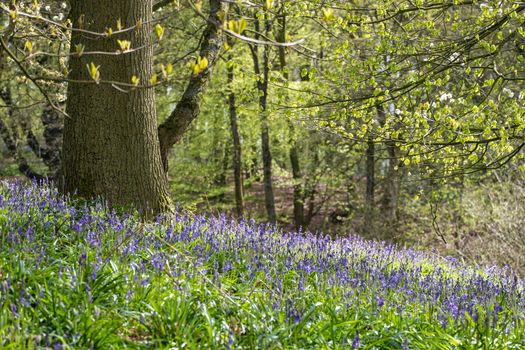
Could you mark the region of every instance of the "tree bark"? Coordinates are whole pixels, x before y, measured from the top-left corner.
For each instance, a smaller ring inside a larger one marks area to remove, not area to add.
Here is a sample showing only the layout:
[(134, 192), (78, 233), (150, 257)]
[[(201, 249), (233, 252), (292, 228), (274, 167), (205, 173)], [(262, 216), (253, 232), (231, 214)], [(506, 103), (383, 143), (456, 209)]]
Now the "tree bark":
[(161, 155), (164, 171), (168, 172), (168, 160), (171, 149), (181, 138), (193, 120), (198, 116), (200, 109), (199, 107), (202, 93), (206, 88), (211, 78), (211, 72), (218, 58), (223, 41), (219, 26), (220, 22), (219, 16), (221, 11), (224, 13), (226, 7), (221, 0), (210, 0), (210, 13), (207, 26), (201, 38), (201, 45), (199, 51), (199, 56), (208, 58), (208, 66), (202, 73), (192, 76), (180, 100), (175, 108), (165, 122), (160, 125), (158, 131), (160, 143)]
[[(99, 68), (101, 80), (130, 83), (133, 75), (139, 78), (141, 83), (147, 84), (153, 75), (152, 0), (137, 1), (119, 0), (108, 1), (102, 0), (85, 1), (72, 0), (70, 16), (73, 25), (94, 32), (103, 33), (121, 20), (123, 29), (137, 25), (135, 29), (113, 36), (97, 36), (73, 30), (71, 41), (71, 56), (69, 64), (69, 79), (66, 112), (69, 118), (65, 118), (61, 176), (60, 183), (63, 191), (90, 198), (103, 197), (111, 205), (132, 205), (148, 216), (170, 210), (172, 206), (168, 190), (167, 178), (162, 167), (157, 129), (154, 89), (139, 87), (126, 92), (107, 83), (94, 84), (85, 66), (92, 63)], [(118, 50), (117, 40), (130, 40), (134, 51), (118, 55), (108, 55), (100, 54), (79, 56), (75, 54), (75, 45), (82, 44), (85, 51), (114, 52)]]
[[(269, 48), (267, 44), (263, 47), (262, 78), (261, 75), (261, 68), (259, 64), (258, 47), (253, 45), (250, 47), (252, 54), (255, 74), (260, 77), (257, 82), (257, 87), (259, 94), (259, 109), (261, 128), (261, 142), (263, 165), (263, 176), (265, 199), (265, 204), (269, 223), (276, 223), (276, 215), (272, 179), (272, 159), (270, 147), (268, 119), (267, 102), (268, 95), (269, 65)], [(270, 24), (269, 20), (265, 18), (265, 32), (267, 37), (270, 31)], [(255, 23), (256, 33), (259, 33), (259, 20), (255, 17)], [(256, 34), (256, 40), (260, 36)]]
[[(235, 94), (232, 89), (228, 97), (229, 113), (233, 144), (233, 166), (235, 190), (236, 214), (238, 217), (242, 217), (244, 210), (243, 178), (242, 173), (242, 151), (237, 119), (236, 99)], [(233, 66), (229, 66), (228, 69), (228, 73), (227, 77), (229, 86), (232, 87), (234, 76)], [(230, 54), (230, 60), (233, 58)]]

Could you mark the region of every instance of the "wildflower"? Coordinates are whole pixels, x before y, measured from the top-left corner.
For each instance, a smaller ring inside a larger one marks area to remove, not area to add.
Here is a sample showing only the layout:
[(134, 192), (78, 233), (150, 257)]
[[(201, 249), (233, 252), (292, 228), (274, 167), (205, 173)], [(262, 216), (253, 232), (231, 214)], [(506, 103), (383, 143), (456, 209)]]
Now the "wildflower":
[(384, 304), (384, 301), (386, 301), (382, 298), (378, 296), (376, 296), (376, 301), (379, 308), (382, 308)]
[(356, 350), (360, 346), (360, 342), (359, 331), (356, 331), (356, 335), (353, 340), (352, 343), (352, 350)]
[(16, 318), (19, 318), (20, 316), (18, 312), (17, 306), (14, 304), (10, 304), (10, 309), (12, 313), (13, 313)]

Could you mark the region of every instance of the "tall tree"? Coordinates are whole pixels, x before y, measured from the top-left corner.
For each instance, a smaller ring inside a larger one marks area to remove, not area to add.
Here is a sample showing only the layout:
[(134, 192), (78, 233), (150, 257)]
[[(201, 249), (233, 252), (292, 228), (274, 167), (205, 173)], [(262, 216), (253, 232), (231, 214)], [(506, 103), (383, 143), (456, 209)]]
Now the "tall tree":
[[(302, 182), (302, 178), (297, 140), (297, 137), (292, 119), (289, 122), (290, 144), (289, 156), (291, 164), (293, 183), (293, 206), (294, 220), (296, 228), (299, 229), (306, 224), (304, 214), (304, 194)], [(279, 30), (277, 36), (278, 41), (282, 43), (286, 43), (286, 35), (287, 25), (285, 7), (284, 5), (279, 8)], [(278, 46), (280, 67), (284, 79), (288, 82), (289, 78), (286, 56), (286, 48), (283, 46)]]
[[(269, 59), (270, 49), (268, 45), (264, 45), (262, 56), (262, 64), (260, 63), (258, 49), (258, 45), (250, 45), (251, 52), (254, 66), (254, 73), (258, 76), (257, 85), (259, 96), (259, 109), (261, 128), (261, 145), (263, 164), (263, 177), (266, 209), (269, 222), (276, 223), (276, 216), (272, 177), (272, 157), (270, 147), (270, 143), (268, 119), (268, 99), (269, 67)], [(264, 31), (267, 38), (271, 29), (270, 22), (265, 13), (264, 20)], [(260, 39), (260, 26), (258, 17), (254, 15), (255, 21), (256, 40)]]
[[(233, 91), (234, 71), (234, 67), (232, 63), (228, 67), (227, 77), (230, 90), (228, 97), (228, 101), (230, 121), (230, 125), (232, 134), (233, 146), (233, 157), (234, 177), (235, 189), (236, 211), (237, 216), (242, 216), (244, 211), (243, 177), (242, 172), (242, 150), (238, 126), (236, 101), (235, 92)], [(230, 62), (233, 60), (233, 55), (230, 54), (229, 58)]]
[(366, 165), (365, 169), (366, 177), (366, 186), (365, 209), (365, 226), (367, 230), (371, 229), (373, 222), (373, 216), (375, 204), (375, 162), (375, 145), (374, 140), (372, 135), (368, 135), (368, 139), (366, 153)]
[[(125, 84), (150, 81), (153, 75), (153, 48), (152, 35), (153, 29), (152, 0), (137, 1), (119, 0), (110, 1), (96, 0), (88, 2), (81, 0), (71, 0), (70, 19), (77, 30), (73, 30), (71, 40), (71, 57), (69, 63), (69, 80), (64, 131), (61, 182), (64, 191), (78, 194), (85, 197), (103, 196), (111, 204), (131, 204), (150, 213), (157, 213), (170, 209), (171, 203), (168, 191), (167, 178), (162, 166), (157, 129), (154, 89), (139, 87), (122, 88)], [(132, 50), (118, 53), (120, 49), (117, 40), (130, 42)], [(108, 29), (119, 27), (124, 28), (109, 36)], [(83, 50), (87, 52), (98, 52), (98, 54), (86, 55), (75, 54)]]

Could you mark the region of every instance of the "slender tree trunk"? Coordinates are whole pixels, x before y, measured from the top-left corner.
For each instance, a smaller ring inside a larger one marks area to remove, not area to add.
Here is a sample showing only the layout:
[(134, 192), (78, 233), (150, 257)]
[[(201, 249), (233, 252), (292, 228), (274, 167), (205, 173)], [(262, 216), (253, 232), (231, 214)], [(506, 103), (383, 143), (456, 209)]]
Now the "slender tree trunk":
[[(390, 141), (386, 142), (386, 148), (388, 156), (388, 161), (386, 177), (384, 183), (384, 187), (383, 196), (381, 200), (381, 207), (384, 219), (389, 223), (393, 223), (397, 221), (397, 207), (399, 187), (399, 176), (398, 171), (399, 163), (398, 150), (395, 141)], [(381, 126), (384, 126), (386, 122), (386, 114), (383, 105), (377, 105), (376, 108), (378, 119)]]
[[(268, 117), (267, 105), (268, 91), (269, 67), (269, 46), (266, 44), (263, 48), (262, 78), (257, 81), (257, 88), (259, 92), (259, 105), (261, 129), (261, 141), (263, 165), (263, 175), (265, 199), (265, 204), (269, 222), (276, 223), (276, 217), (272, 178), (272, 158), (270, 148)], [(257, 76), (261, 76), (261, 69), (259, 66), (259, 59), (257, 46), (251, 46), (252, 56), (254, 63), (254, 69)], [(268, 35), (271, 29), (269, 20), (265, 18), (265, 34)], [(259, 33), (259, 20), (255, 18), (256, 33)], [(258, 34), (255, 39), (259, 39)]]
[(25, 119), (24, 117), (20, 117), (19, 119), (19, 123), (26, 137), (27, 143), (27, 144), (31, 149), (36, 156), (42, 159), (45, 152), (45, 151), (41, 146), (34, 133), (33, 132), (31, 127)]
[(398, 169), (399, 157), (397, 147), (394, 141), (389, 141), (386, 145), (389, 159), (388, 160), (388, 166), (387, 175), (385, 183), (384, 195), (382, 199), (382, 207), (385, 219), (390, 223), (397, 222), (397, 208), (399, 192), (399, 186), (400, 188)]
[[(305, 224), (309, 225), (315, 213), (315, 200), (317, 192), (317, 188), (319, 180), (319, 176), (315, 170), (311, 172), (315, 174), (307, 177), (307, 181), (305, 183), (305, 188), (303, 196), (303, 202), (307, 202), (307, 206), (308, 210), (305, 219)], [(319, 164), (320, 160), (319, 155), (316, 149), (314, 149), (313, 154), (312, 164)]]
[[(76, 31), (72, 33), (70, 67), (66, 112), (70, 117), (65, 119), (63, 144), (61, 188), (65, 191), (89, 198), (104, 197), (110, 205), (132, 205), (142, 210), (147, 216), (168, 210), (172, 207), (168, 189), (167, 178), (162, 166), (157, 128), (154, 89), (140, 88), (122, 91), (107, 83), (94, 84), (85, 65), (99, 66), (100, 80), (130, 83), (133, 75), (146, 85), (153, 75), (152, 0), (135, 1), (121, 0), (96, 0), (90, 1), (72, 0), (70, 17), (74, 25), (93, 32), (103, 33), (109, 28), (114, 28), (119, 19), (123, 28), (136, 27), (123, 33), (109, 37), (92, 35)], [(121, 55), (84, 55), (80, 57), (75, 54), (77, 45), (83, 45), (85, 52), (116, 52), (118, 48), (117, 39), (130, 41), (135, 50)]]
[[(232, 89), (228, 97), (229, 113), (233, 144), (233, 160), (235, 191), (236, 211), (237, 217), (242, 217), (244, 210), (243, 178), (242, 173), (242, 151), (237, 119), (236, 99), (235, 94)], [(233, 66), (228, 67), (228, 85), (232, 87), (234, 76)], [(233, 58), (230, 54), (230, 60)]]
[[(299, 161), (298, 150), (295, 140), (292, 143), (290, 150), (290, 157), (292, 169), (293, 183), (293, 197), (294, 219), (296, 228), (298, 229), (305, 226), (304, 209), (303, 197), (302, 175), (300, 169), (300, 165)], [(290, 132), (294, 132), (294, 129), (292, 125), (290, 128)]]
[[(289, 155), (291, 163), (293, 183), (293, 210), (296, 229), (298, 229), (305, 226), (304, 207), (304, 203), (303, 199), (304, 195), (298, 148), (293, 122), (289, 119), (290, 145)], [(286, 23), (286, 15), (284, 11), (284, 6), (281, 6), (279, 13), (279, 22), (280, 26), (278, 34), (278, 41), (285, 43)], [(279, 45), (279, 58), (281, 71), (285, 80), (289, 80), (289, 75), (286, 69), (287, 68), (285, 47)]]
[(260, 181), (260, 177), (258, 172), (259, 166), (259, 159), (257, 155), (257, 146), (254, 144), (251, 145), (252, 156), (250, 162), (249, 168), (246, 173), (246, 178), (249, 178), (254, 177), (255, 181), (259, 182)]
[[(5, 145), (10, 156), (16, 160), (18, 166), (18, 170), (24, 175), (29, 178), (38, 180), (43, 179), (43, 176), (35, 172), (29, 164), (24, 156), (20, 152), (17, 145), (16, 140), (12, 136), (6, 123), (0, 117), (0, 135)], [(0, 92), (0, 97), (5, 104), (7, 108), (9, 118), (12, 119), (14, 115), (14, 111), (12, 98), (10, 93), (8, 89), (2, 89)]]
[(375, 178), (375, 145), (372, 134), (368, 136), (366, 155), (366, 187), (365, 210), (365, 226), (367, 230), (370, 230), (372, 226), (374, 206)]
[(40, 116), (44, 129), (45, 151), (42, 158), (48, 169), (48, 177), (54, 179), (55, 179), (60, 168), (60, 163), (62, 144), (63, 121), (59, 113), (48, 105), (43, 110)]

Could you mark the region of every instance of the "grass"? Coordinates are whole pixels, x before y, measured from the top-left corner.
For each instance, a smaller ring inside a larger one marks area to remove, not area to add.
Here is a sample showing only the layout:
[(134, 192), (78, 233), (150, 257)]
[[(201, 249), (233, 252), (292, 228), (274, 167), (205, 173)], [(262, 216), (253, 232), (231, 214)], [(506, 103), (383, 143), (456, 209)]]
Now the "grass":
[(154, 223), (141, 223), (133, 213), (116, 214), (100, 203), (83, 204), (62, 196), (46, 184), (34, 185), (5, 184), (0, 187), (0, 348), (12, 349), (54, 348), (73, 349), (149, 348), (206, 349), (519, 349), (525, 347), (525, 281), (505, 269), (469, 266), (455, 260), (396, 247), (354, 236), (336, 239), (308, 233), (283, 233), (272, 227), (243, 221), (235, 222), (222, 217), (202, 217), (182, 213), (160, 218)]

